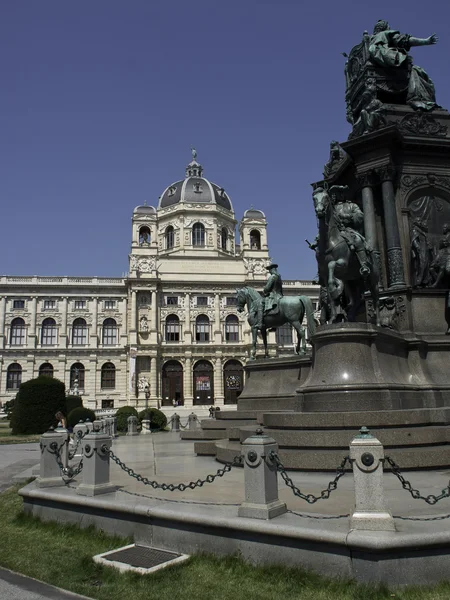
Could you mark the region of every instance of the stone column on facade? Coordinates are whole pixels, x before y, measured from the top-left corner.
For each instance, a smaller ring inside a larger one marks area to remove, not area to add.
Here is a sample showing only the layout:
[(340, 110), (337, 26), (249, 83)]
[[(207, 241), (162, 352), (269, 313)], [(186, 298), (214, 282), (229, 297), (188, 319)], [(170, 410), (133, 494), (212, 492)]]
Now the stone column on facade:
[(124, 346), (127, 344), (128, 336), (128, 322), (127, 315), (128, 317), (127, 310), (127, 299), (126, 297), (122, 299), (121, 306), (122, 325), (121, 332), (121, 337), (122, 341), (121, 345)]
[(190, 293), (185, 293), (185, 313), (183, 339), (183, 343), (186, 345), (192, 344), (191, 318), (190, 305)]
[(184, 399), (184, 406), (187, 408), (193, 408), (193, 381), (192, 360), (190, 352), (186, 352), (185, 358), (183, 378), (183, 383), (184, 391), (183, 389)]
[(68, 298), (64, 296), (61, 300), (61, 326), (59, 340), (59, 348), (67, 348), (68, 344), (67, 333), (67, 322), (68, 302)]
[(0, 349), (3, 349), (5, 346), (5, 315), (6, 303), (6, 299), (3, 295), (0, 299)]
[(149, 399), (151, 407), (156, 407), (161, 405), (161, 400), (160, 395), (158, 392), (158, 384), (159, 362), (158, 357), (154, 356), (149, 358), (150, 362), (150, 375), (149, 379), (150, 395)]
[(30, 329), (28, 335), (28, 347), (35, 348), (37, 344), (36, 336), (37, 334), (36, 330), (37, 316), (37, 297), (32, 297), (30, 304), (31, 320)]
[(88, 392), (89, 397), (88, 404), (88, 408), (95, 409), (96, 407), (96, 401), (97, 389), (100, 390), (100, 372), (97, 373), (97, 355), (92, 353), (89, 357), (89, 369), (85, 371), (85, 392)]
[(158, 294), (156, 290), (150, 292), (151, 302), (151, 315), (150, 336), (149, 340), (150, 344), (158, 344), (159, 342), (158, 314)]
[(215, 296), (214, 315), (215, 315), (214, 322), (214, 337), (215, 343), (220, 345), (222, 342), (222, 336), (220, 316), (220, 294), (216, 292)]
[(223, 385), (224, 387), (223, 374), (223, 363), (221, 353), (218, 353), (214, 362), (214, 402), (215, 406), (224, 406), (224, 392)]
[(93, 349), (98, 347), (98, 323), (97, 325), (98, 317), (98, 297), (93, 297), (92, 300), (92, 326), (90, 334), (90, 345)]
[(374, 173), (371, 171), (359, 175), (358, 178), (361, 188), (362, 198), (362, 204), (364, 219), (364, 233), (366, 241), (373, 251), (373, 255), (374, 263), (377, 265), (380, 279), (379, 282), (380, 287), (382, 287), (382, 275), (380, 251), (376, 228), (376, 221), (373, 189), (375, 182)]
[(66, 354), (62, 354), (58, 356), (57, 369), (57, 370), (54, 374), (55, 377), (61, 381), (66, 385), (67, 389), (69, 389), (70, 382), (66, 381)]
[(137, 293), (134, 289), (131, 293), (131, 304), (130, 327), (130, 344), (137, 345)]
[(395, 170), (393, 166), (389, 165), (376, 170), (381, 180), (384, 215), (384, 224), (387, 250), (388, 272), (388, 284), (389, 288), (401, 287), (405, 286), (403, 259), (397, 215), (393, 180), (395, 175)]

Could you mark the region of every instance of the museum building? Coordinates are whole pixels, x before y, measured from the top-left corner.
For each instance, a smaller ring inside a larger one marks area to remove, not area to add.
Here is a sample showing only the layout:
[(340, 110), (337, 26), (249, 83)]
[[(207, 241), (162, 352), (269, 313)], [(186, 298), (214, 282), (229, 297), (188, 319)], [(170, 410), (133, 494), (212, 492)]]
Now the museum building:
[[(145, 205), (135, 207), (132, 217), (132, 237), (128, 276), (121, 278), (77, 277), (1, 276), (0, 284), (0, 404), (14, 397), (21, 383), (40, 375), (54, 376), (64, 382), (68, 390), (78, 389), (86, 406), (94, 409), (115, 408), (128, 404), (141, 408), (153, 406), (235, 405), (244, 383), (243, 367), (249, 355), (251, 339), (246, 313), (237, 313), (236, 289), (248, 285), (262, 291), (267, 275), (266, 267), (270, 262), (267, 235), (267, 221), (263, 212), (252, 208), (246, 210), (239, 224), (240, 244), (236, 243), (237, 222), (231, 201), (225, 189), (207, 180), (194, 152), (183, 179), (168, 186), (161, 195), (157, 208)], [(295, 352), (291, 326), (285, 326), (269, 334), (269, 351), (271, 356)], [(310, 296), (317, 310), (319, 288), (310, 281), (284, 281), (284, 294)]]

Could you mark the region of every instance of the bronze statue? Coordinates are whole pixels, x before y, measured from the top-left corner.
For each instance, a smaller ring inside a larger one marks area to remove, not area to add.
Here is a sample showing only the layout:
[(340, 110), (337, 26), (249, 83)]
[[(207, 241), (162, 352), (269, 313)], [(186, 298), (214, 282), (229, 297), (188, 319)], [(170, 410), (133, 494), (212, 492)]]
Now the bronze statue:
[(437, 274), (436, 280), (431, 287), (437, 287), (443, 283), (450, 288), (450, 222), (443, 225), (443, 236), (440, 240), (438, 253), (431, 266), (432, 268)]
[(428, 229), (425, 222), (419, 219), (414, 219), (411, 231), (411, 249), (413, 280), (414, 287), (427, 287), (431, 281), (430, 269), (433, 258), (433, 248), (428, 238)]
[(348, 191), (348, 186), (333, 186), (328, 194), (327, 188), (318, 187), (314, 190), (313, 197), (316, 215), (319, 223), (319, 266), (320, 284), (326, 286), (330, 303), (331, 321), (336, 322), (343, 320), (354, 321), (364, 300), (364, 292), (367, 286), (371, 294), (374, 307), (376, 324), (380, 325), (379, 308), (379, 295), (378, 288), (379, 276), (377, 264), (369, 247), (362, 233), (363, 214), (358, 205), (348, 200), (346, 196)]
[(433, 82), (422, 68), (412, 64), (412, 60), (408, 53), (409, 49), (414, 46), (423, 46), (436, 44), (438, 40), (437, 36), (433, 34), (427, 38), (417, 38), (407, 34), (402, 34), (398, 31), (391, 29), (387, 21), (379, 20), (375, 26), (369, 43), (369, 54), (372, 62), (376, 65), (390, 69), (410, 69), (406, 102), (415, 109), (430, 110), (436, 107), (435, 90)]
[(282, 280), (280, 275), (278, 272), (278, 265), (273, 263), (266, 267), (270, 275), (263, 290), (263, 300), (257, 310), (257, 320), (255, 326), (261, 330), (263, 323), (263, 316), (269, 313), (276, 313), (279, 302), (283, 295)]

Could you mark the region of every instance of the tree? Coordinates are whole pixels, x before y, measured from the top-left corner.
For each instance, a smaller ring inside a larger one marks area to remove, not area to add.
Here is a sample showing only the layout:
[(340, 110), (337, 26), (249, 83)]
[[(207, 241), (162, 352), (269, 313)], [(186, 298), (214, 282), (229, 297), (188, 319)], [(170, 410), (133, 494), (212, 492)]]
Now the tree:
[(21, 384), (16, 399), (11, 424), (13, 434), (41, 434), (48, 430), (50, 426), (56, 426), (58, 421), (55, 415), (58, 411), (64, 412), (66, 407), (65, 384), (57, 379), (50, 377), (44, 375)]

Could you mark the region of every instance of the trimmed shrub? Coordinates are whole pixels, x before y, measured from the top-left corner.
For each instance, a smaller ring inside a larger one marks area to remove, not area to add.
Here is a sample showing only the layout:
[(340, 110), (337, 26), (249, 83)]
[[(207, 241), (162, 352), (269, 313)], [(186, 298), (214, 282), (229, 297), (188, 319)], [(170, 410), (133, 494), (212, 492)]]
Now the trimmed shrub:
[(55, 378), (49, 377), (44, 375), (21, 384), (20, 388), (15, 400), (14, 410), (11, 421), (12, 432), (14, 435), (21, 434), (41, 434), (48, 430), (50, 426), (56, 426), (58, 421), (54, 414), (60, 411), (64, 413), (66, 404), (65, 389), (64, 383)]
[(83, 406), (82, 401), (82, 396), (69, 395), (67, 396), (66, 397), (66, 409), (65, 414), (68, 415), (76, 408), (82, 407)]
[(128, 428), (127, 421), (128, 417), (132, 415), (138, 417), (138, 414), (135, 408), (130, 406), (123, 406), (118, 409), (115, 415), (117, 419), (117, 430), (121, 432), (126, 432)]
[(68, 427), (73, 427), (81, 421), (79, 420), (86, 421), (88, 418), (92, 423), (96, 418), (95, 412), (90, 409), (86, 408), (82, 406), (80, 406), (73, 409), (68, 415), (67, 419), (67, 423)]
[(155, 408), (149, 408), (144, 410), (139, 413), (138, 417), (141, 423), (145, 418), (150, 419), (150, 426), (151, 430), (160, 429), (164, 429), (167, 425), (167, 418), (165, 414), (161, 411)]

